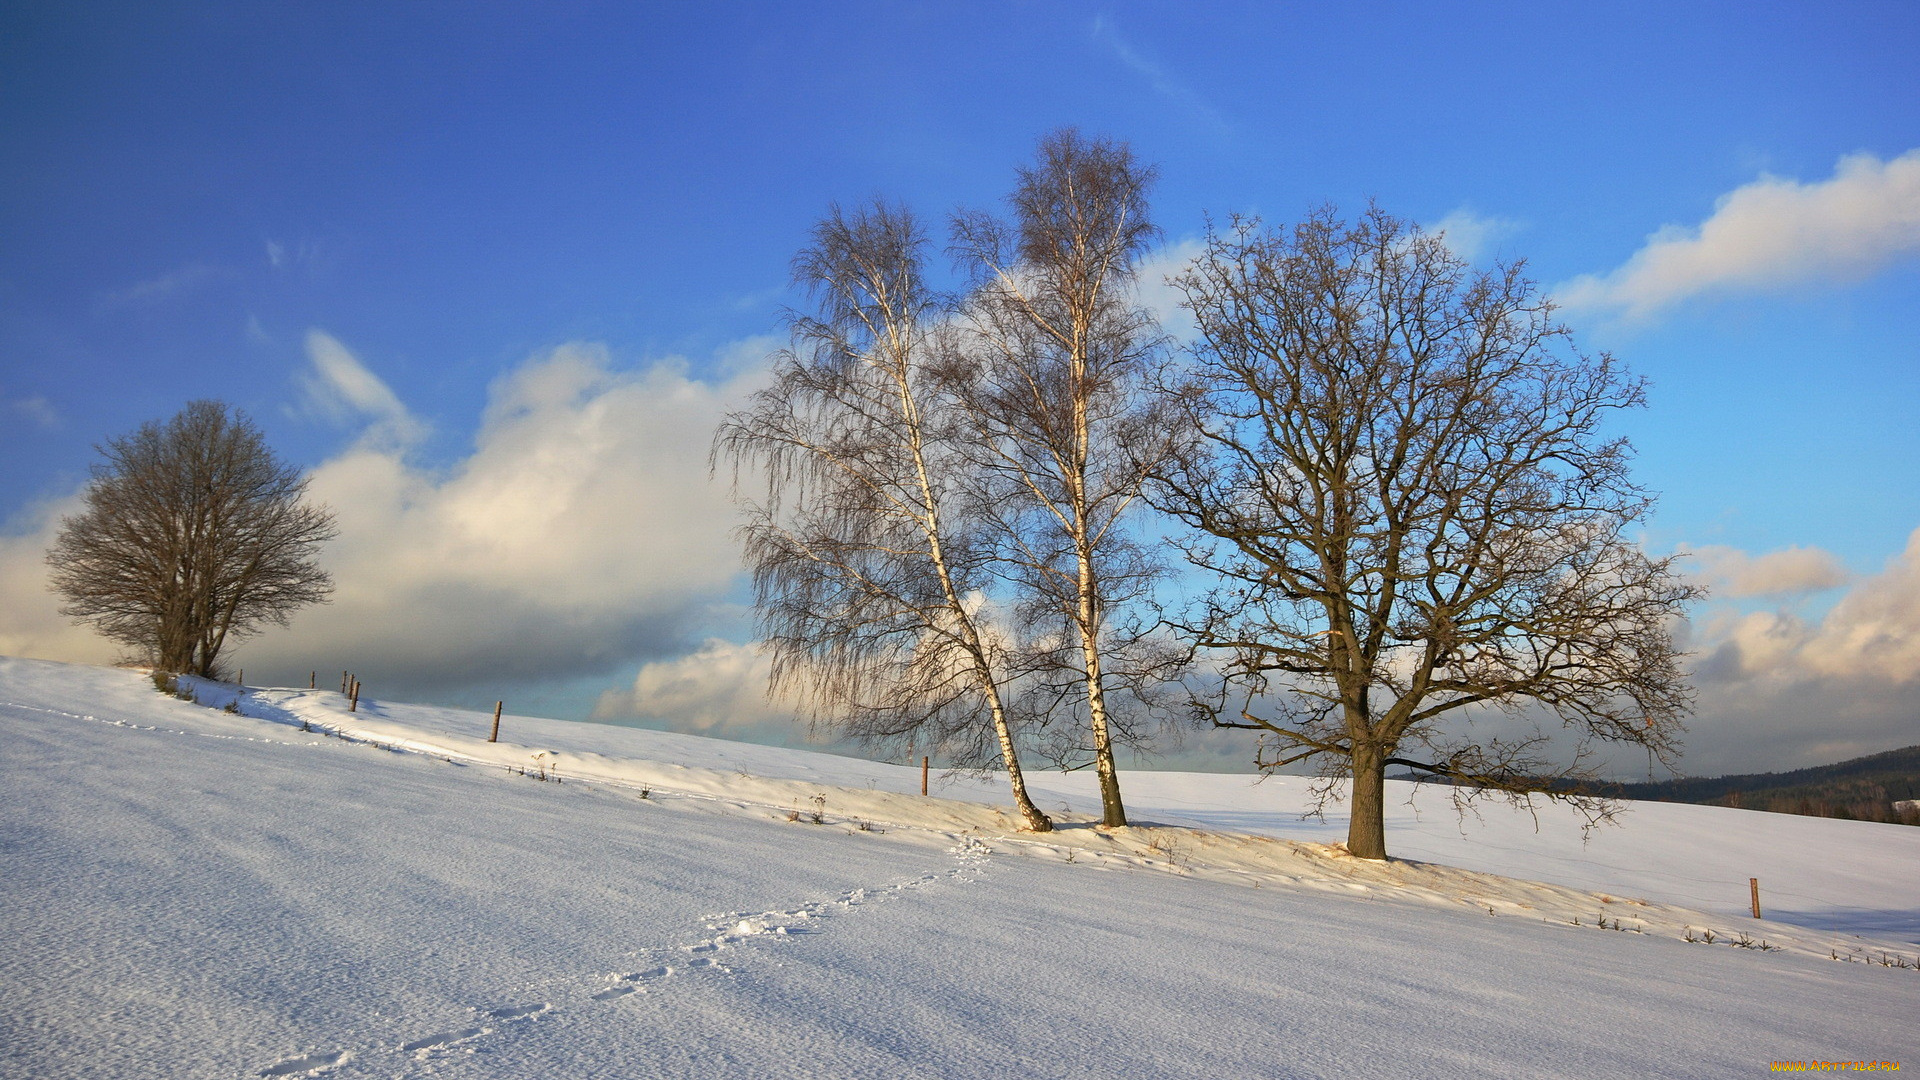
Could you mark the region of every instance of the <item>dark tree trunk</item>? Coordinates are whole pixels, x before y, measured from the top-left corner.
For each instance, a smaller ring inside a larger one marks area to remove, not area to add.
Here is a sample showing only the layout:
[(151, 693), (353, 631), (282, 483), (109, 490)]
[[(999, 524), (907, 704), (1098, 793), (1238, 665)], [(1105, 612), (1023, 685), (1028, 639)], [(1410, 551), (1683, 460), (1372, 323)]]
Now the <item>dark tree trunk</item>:
[(1347, 846), (1350, 853), (1357, 857), (1378, 860), (1387, 859), (1384, 837), (1384, 754), (1376, 747), (1355, 745), (1352, 755), (1352, 787), (1350, 797), (1350, 826)]

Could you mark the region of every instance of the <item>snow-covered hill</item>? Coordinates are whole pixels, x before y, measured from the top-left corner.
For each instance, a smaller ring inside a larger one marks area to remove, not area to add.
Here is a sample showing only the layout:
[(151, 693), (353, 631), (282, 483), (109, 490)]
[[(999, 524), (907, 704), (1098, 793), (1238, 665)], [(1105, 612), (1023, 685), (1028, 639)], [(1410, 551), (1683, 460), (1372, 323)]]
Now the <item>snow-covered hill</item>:
[[(614, 727), (506, 717), (500, 744), (484, 742), (489, 716), (369, 700), (351, 715), (333, 692), (250, 690), (226, 713), (232, 690), (201, 685), (201, 707), (159, 696), (139, 673), (0, 659), (0, 1077), (503, 1077), (794, 1076), (1740, 1076), (1780, 1061), (1915, 1061), (1920, 970), (1892, 965), (1920, 958), (1920, 829), (1647, 803), (1584, 847), (1572, 821), (1544, 809), (1538, 821), (1494, 807), (1461, 824), (1438, 792), (1401, 792), (1388, 843), (1407, 862), (1365, 864), (1330, 847), (1344, 821), (1302, 822), (1300, 781), (1132, 772), (1124, 780), (1140, 828), (1103, 833), (1085, 824), (1093, 795), (1083, 776), (1035, 776), (1039, 797), (1067, 826), (1043, 837), (1011, 832), (994, 783), (936, 776), (935, 799), (919, 797), (917, 769)], [(1746, 917), (1749, 876), (1760, 877), (1769, 919)]]

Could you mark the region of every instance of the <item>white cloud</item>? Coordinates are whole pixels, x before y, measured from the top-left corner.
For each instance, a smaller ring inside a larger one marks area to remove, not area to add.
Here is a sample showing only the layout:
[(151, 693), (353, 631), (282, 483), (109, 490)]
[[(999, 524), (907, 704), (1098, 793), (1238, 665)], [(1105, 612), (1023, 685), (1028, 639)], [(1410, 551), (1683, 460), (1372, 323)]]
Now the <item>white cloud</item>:
[(1180, 341), (1190, 341), (1197, 334), (1192, 312), (1183, 306), (1184, 296), (1170, 281), (1185, 271), (1196, 257), (1204, 252), (1204, 243), (1201, 239), (1189, 237), (1161, 248), (1137, 266), (1136, 300), (1159, 318), (1163, 331)]
[(1870, 275), (1897, 259), (1920, 252), (1920, 148), (1884, 162), (1869, 153), (1842, 157), (1832, 178), (1810, 184), (1766, 175), (1719, 198), (1713, 215), (1694, 229), (1669, 225), (1656, 232), (1624, 265), (1603, 276), (1586, 275), (1560, 287), (1557, 300), (1570, 307), (1621, 309), (1631, 317), (1644, 317), (1690, 297), (1711, 291), (1770, 290), (1805, 284), (1854, 281)]
[(308, 331), (304, 345), (313, 370), (301, 380), (310, 409), (341, 421), (371, 421), (362, 438), (387, 446), (402, 447), (416, 445), (427, 433), (427, 427), (410, 412), (384, 381), (367, 369), (347, 347), (327, 333), (316, 328)]
[[(1699, 775), (1780, 770), (1825, 763), (1920, 742), (1920, 530), (1914, 530), (1903, 551), (1879, 573), (1859, 579), (1821, 617), (1809, 619), (1790, 607), (1758, 611), (1723, 606), (1705, 611), (1690, 632), (1695, 641), (1699, 704), (1688, 736), (1687, 770)], [(1831, 580), (1835, 567), (1825, 553), (1812, 549), (1792, 549), (1757, 557), (1719, 555), (1733, 582), (1750, 586), (1747, 596), (1779, 596)]]
[(311, 271), (326, 263), (327, 246), (322, 242), (311, 239), (290, 243), (269, 237), (262, 237), (263, 251), (267, 268), (271, 271), (289, 271), (301, 268)]
[[(483, 683), (565, 679), (680, 650), (693, 620), (731, 589), (740, 566), (726, 481), (708, 478), (707, 449), (718, 418), (742, 399), (765, 369), (754, 364), (719, 386), (694, 380), (676, 360), (637, 370), (617, 370), (602, 347), (574, 344), (534, 357), (496, 382), (471, 455), (447, 469), (422, 469), (397, 440), (361, 438), (311, 473), (310, 496), (338, 514), (339, 536), (320, 555), (338, 585), (332, 603), (296, 612), (289, 629), (272, 628), (241, 646), (232, 662), (270, 678), (303, 678), (306, 671), (352, 668), (377, 692), (429, 694)], [(41, 511), (22, 534), (0, 538), (0, 653), (92, 662), (112, 659), (115, 648), (58, 616), (42, 560), (63, 512), (72, 513), (77, 496)], [(411, 418), (402, 404), (339, 344), (321, 333), (309, 341), (319, 386), (365, 417), (371, 431), (403, 429)]]
[[(1724, 614), (1706, 626), (1706, 639), (1715, 651), (1708, 664), (1709, 675), (1718, 681), (1761, 681), (1775, 684), (1813, 679), (1864, 680), (1920, 686), (1920, 529), (1913, 531), (1902, 554), (1892, 559), (1882, 572), (1859, 581), (1815, 623), (1787, 610)], [(1744, 564), (1752, 573), (1766, 580), (1768, 555)], [(1824, 575), (1834, 568), (1814, 559), (1808, 564)], [(1773, 555), (1794, 555), (1806, 549), (1791, 549)]]
[(709, 638), (700, 649), (686, 656), (643, 664), (631, 687), (604, 691), (594, 709), (593, 718), (600, 720), (636, 719), (656, 723), (669, 730), (707, 736), (777, 742), (790, 741), (781, 737), (799, 734), (794, 701), (769, 699), (770, 657), (758, 646)]
[(60, 426), (60, 419), (52, 405), (45, 396), (34, 395), (21, 398), (0, 398), (4, 403), (6, 410), (43, 430), (51, 430)]
[(1232, 128), (1211, 104), (1189, 86), (1171, 75), (1160, 65), (1149, 59), (1127, 41), (1108, 17), (1101, 15), (1095, 17), (1092, 26), (1092, 36), (1104, 44), (1122, 64), (1143, 78), (1156, 93), (1188, 110), (1193, 116), (1203, 121), (1217, 134), (1229, 134)]
[(1822, 549), (1793, 547), (1756, 556), (1732, 547), (1710, 545), (1684, 549), (1698, 568), (1697, 572), (1712, 588), (1715, 596), (1729, 598), (1788, 596), (1824, 590), (1846, 584), (1849, 575), (1836, 557)]
[(1844, 678), (1862, 676), (1903, 683), (1920, 683), (1920, 530), (1914, 530), (1902, 555), (1892, 560), (1882, 573), (1866, 580), (1842, 598), (1821, 622), (1820, 629), (1802, 652), (1807, 663), (1822, 674)]
[[(664, 362), (640, 371), (617, 371), (599, 346), (574, 344), (540, 355), (496, 382), (471, 455), (446, 473), (423, 470), (409, 463), (404, 448), (363, 442), (313, 471), (310, 492), (338, 513), (341, 534), (324, 557), (339, 586), (333, 603), (298, 615), (291, 632), (276, 632), (247, 647), (248, 664), (357, 669), (370, 677), (387, 671), (411, 684), (452, 686), (483, 679), (553, 678), (599, 670), (675, 648), (689, 618), (728, 590), (740, 565), (731, 533), (736, 518), (723, 481), (708, 478), (707, 451), (716, 422), (759, 370), (717, 387), (688, 378), (679, 362)], [(394, 413), (375, 409), (376, 424), (391, 421)]]
[(100, 306), (109, 308), (158, 302), (177, 295), (188, 293), (222, 273), (217, 267), (203, 263), (191, 263), (152, 278), (102, 295), (99, 300)]
[(1471, 261), (1486, 253), (1495, 243), (1519, 230), (1519, 224), (1504, 218), (1481, 216), (1463, 207), (1454, 210), (1437, 222), (1423, 226), (1426, 232), (1439, 235), (1448, 248), (1461, 259)]
[(62, 601), (49, 591), (45, 555), (57, 537), (62, 517), (78, 514), (85, 508), (78, 491), (64, 498), (37, 504), (20, 517), (12, 534), (0, 536), (0, 655), (101, 664), (113, 663), (119, 656), (120, 648), (88, 629), (74, 624), (58, 612)]
[(768, 357), (789, 344), (788, 338), (780, 335), (757, 335), (724, 344), (715, 350), (708, 368), (720, 379), (733, 380), (743, 376), (755, 377), (765, 369)]

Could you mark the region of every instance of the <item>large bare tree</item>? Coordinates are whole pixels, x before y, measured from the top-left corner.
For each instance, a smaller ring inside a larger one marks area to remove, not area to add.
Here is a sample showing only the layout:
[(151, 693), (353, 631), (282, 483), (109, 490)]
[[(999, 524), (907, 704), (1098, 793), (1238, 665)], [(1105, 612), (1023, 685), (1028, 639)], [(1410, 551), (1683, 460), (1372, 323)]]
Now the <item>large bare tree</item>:
[(957, 417), (936, 340), (949, 306), (924, 280), (924, 235), (907, 210), (878, 203), (854, 212), (833, 211), (814, 228), (812, 244), (795, 259), (795, 279), (817, 302), (818, 314), (793, 320), (796, 348), (778, 356), (771, 385), (756, 394), (749, 409), (728, 416), (716, 436), (715, 452), (755, 471), (765, 484), (763, 497), (741, 500), (748, 521), (742, 528), (763, 638), (772, 652), (774, 688), (796, 691), (812, 719), (870, 743), (929, 747), (962, 764), (1002, 763), (1026, 828), (1046, 832), (1052, 823), (1029, 799), (1021, 769), (1009, 686), (1020, 670), (1009, 637), (992, 622), (985, 598), (990, 579), (964, 456), (956, 451)]
[[(1349, 851), (1359, 857), (1384, 859), (1383, 775), (1393, 765), (1456, 783), (1455, 791), (1566, 798), (1591, 746), (1630, 744), (1671, 762), (1691, 702), (1668, 625), (1695, 594), (1666, 559), (1647, 556), (1627, 531), (1649, 511), (1652, 497), (1629, 478), (1629, 443), (1602, 431), (1608, 415), (1644, 404), (1643, 385), (1609, 355), (1583, 355), (1518, 264), (1475, 272), (1433, 236), (1373, 208), (1351, 224), (1324, 210), (1291, 230), (1264, 231), (1249, 221), (1216, 235), (1179, 283), (1198, 323), (1194, 376), (1179, 398), (1198, 441), (1159, 476), (1153, 500), (1197, 531), (1187, 555), (1221, 581), (1185, 628), (1222, 661), (1223, 692), (1196, 707), (1217, 724), (1262, 732), (1262, 769), (1317, 759), (1328, 776), (1351, 776)], [(1553, 765), (1543, 718), (1556, 719), (1575, 738), (1569, 764)], [(1605, 803), (1575, 798), (1591, 814), (1605, 815)]]
[(170, 672), (218, 677), (223, 648), (268, 623), (286, 624), (293, 610), (327, 599), (332, 579), (313, 560), (319, 546), (335, 535), (333, 515), (304, 501), (306, 481), (296, 469), (277, 460), (256, 425), (219, 401), (197, 400), (165, 423), (153, 422), (99, 447), (106, 460), (94, 468), (83, 513), (66, 519), (48, 557), (52, 587), (67, 601), (62, 613), (93, 624), (106, 636), (130, 646), (136, 658)]
[(1133, 297), (1138, 264), (1159, 235), (1149, 216), (1147, 196), (1155, 175), (1126, 145), (1062, 129), (1041, 139), (1033, 166), (1020, 168), (1007, 219), (984, 212), (962, 213), (954, 219), (954, 251), (975, 280), (966, 308), (964, 399), (977, 432), (968, 449), (984, 472), (1006, 574), (1023, 591), (1022, 622), (1043, 664), (1032, 687), (1047, 711), (1083, 705), (1085, 728), (1061, 749), (1096, 768), (1106, 826), (1127, 824), (1114, 755), (1115, 737), (1135, 734), (1128, 723), (1179, 664), (1179, 653), (1129, 619), (1130, 607), (1148, 598), (1162, 565), (1157, 548), (1140, 544), (1128, 525), (1146, 473), (1165, 454), (1170, 428), (1148, 390), (1166, 356), (1157, 323)]

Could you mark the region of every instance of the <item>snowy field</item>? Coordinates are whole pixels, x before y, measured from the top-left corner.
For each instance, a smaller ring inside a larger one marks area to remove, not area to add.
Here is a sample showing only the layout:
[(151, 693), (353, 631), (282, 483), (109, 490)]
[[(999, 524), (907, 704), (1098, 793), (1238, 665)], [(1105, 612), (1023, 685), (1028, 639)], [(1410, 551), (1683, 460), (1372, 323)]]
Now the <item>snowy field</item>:
[[(365, 699), (352, 715), (335, 692), (250, 690), (235, 714), (165, 698), (134, 672), (0, 658), (0, 1077), (1110, 1077), (1737, 1076), (1767, 1072), (1772, 1061), (1920, 1061), (1920, 970), (1892, 965), (1920, 958), (1920, 829), (1647, 803), (1585, 845), (1571, 819), (1488, 808), (1462, 824), (1439, 792), (1396, 788), (1387, 865), (1351, 860), (1335, 847), (1345, 820), (1300, 821), (1304, 781), (1132, 772), (1123, 779), (1139, 828), (1102, 832), (1087, 826), (1091, 777), (1035, 774), (1036, 797), (1067, 826), (1043, 837), (1012, 832), (1000, 785), (936, 775), (935, 799), (919, 797), (917, 769), (632, 729), (507, 716), (498, 745), (484, 742), (489, 716)], [(1768, 919), (1748, 918), (1746, 878), (1758, 876)], [(233, 690), (201, 686), (203, 704), (225, 705)]]

